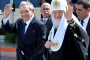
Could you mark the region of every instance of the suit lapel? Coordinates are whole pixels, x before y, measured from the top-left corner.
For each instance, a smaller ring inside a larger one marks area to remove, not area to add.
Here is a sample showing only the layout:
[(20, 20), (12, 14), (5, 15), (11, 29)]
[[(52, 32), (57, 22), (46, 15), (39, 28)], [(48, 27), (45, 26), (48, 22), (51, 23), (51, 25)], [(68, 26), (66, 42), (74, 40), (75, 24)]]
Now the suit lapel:
[(45, 24), (46, 25), (50, 24), (49, 23), (49, 18)]
[(35, 24), (36, 19), (35, 16), (30, 23), (24, 36), (25, 40), (27, 37), (29, 33), (30, 35), (30, 31), (31, 33), (34, 27), (33, 26), (34, 22)]
[(90, 37), (90, 30), (89, 32), (90, 28), (90, 17), (87, 25), (86, 30)]
[(50, 25), (52, 21), (51, 22), (51, 17), (49, 17), (45, 25), (48, 26)]
[(22, 40), (23, 35), (22, 31), (23, 32), (22, 28), (23, 30), (23, 23), (24, 23), (23, 19), (20, 27), (20, 30), (21, 34), (20, 32), (21, 35), (20, 36)]
[(43, 22), (43, 19), (39, 20), (42, 22)]

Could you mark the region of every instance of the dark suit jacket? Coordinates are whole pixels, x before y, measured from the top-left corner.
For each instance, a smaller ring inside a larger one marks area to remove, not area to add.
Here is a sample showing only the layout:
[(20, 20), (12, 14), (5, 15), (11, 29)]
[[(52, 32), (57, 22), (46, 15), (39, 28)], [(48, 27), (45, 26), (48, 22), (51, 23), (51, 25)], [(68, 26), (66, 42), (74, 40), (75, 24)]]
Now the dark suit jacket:
[(88, 60), (90, 60), (90, 17), (87, 25), (86, 30), (89, 36), (89, 43), (88, 54)]
[[(24, 36), (25, 37), (22, 37), (22, 33), (23, 19), (21, 19), (21, 18), (17, 20), (15, 24), (9, 24), (9, 20), (5, 25), (2, 23), (2, 29), (7, 32), (13, 33), (17, 33), (18, 40), (17, 41), (17, 60), (43, 60), (42, 57), (43, 51), (42, 47), (43, 49), (43, 45), (42, 45), (45, 40), (45, 36), (46, 32), (45, 28), (46, 28), (43, 23), (38, 20), (34, 17), (29, 25), (27, 30)], [(20, 52), (23, 51), (24, 55)]]
[(90, 17), (87, 25), (86, 30), (90, 38)]
[[(48, 40), (48, 36), (51, 29), (53, 25), (51, 18), (52, 17), (49, 17), (46, 23), (45, 24), (45, 25), (47, 29), (46, 40)], [(42, 22), (42, 19), (41, 20)]]
[[(52, 17), (49, 17), (46, 23), (45, 24), (45, 25), (47, 29), (45, 42), (48, 40), (48, 36), (51, 29), (53, 25), (51, 18)], [(44, 58), (47, 56), (48, 52), (47, 53), (48, 50), (44, 48)], [(39, 20), (42, 21), (44, 19)]]

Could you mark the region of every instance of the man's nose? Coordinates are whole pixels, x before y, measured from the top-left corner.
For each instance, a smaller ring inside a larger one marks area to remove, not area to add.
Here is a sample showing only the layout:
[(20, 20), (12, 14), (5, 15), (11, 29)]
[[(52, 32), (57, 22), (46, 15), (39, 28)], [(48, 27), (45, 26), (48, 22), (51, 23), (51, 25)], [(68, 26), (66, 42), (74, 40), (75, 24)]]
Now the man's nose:
[(26, 13), (22, 13), (22, 15), (26, 15)]

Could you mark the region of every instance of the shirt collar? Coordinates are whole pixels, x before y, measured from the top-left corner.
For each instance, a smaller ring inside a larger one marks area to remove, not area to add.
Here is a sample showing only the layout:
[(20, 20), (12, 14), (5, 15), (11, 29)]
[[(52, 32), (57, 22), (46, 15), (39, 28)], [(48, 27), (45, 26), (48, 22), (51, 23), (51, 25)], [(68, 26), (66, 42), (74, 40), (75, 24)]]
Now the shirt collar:
[(43, 18), (43, 20), (48, 20), (48, 18)]
[(88, 23), (90, 16), (86, 16), (88, 17), (84, 19), (84, 22), (85, 24)]
[(34, 13), (31, 18), (27, 21), (26, 22), (26, 23), (28, 26), (34, 17)]

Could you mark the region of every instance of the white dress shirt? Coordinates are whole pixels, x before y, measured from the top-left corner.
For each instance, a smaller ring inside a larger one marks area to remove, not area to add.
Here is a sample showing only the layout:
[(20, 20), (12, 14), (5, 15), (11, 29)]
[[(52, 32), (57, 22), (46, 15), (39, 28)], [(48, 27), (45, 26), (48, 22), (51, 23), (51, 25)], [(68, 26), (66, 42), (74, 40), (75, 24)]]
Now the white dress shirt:
[(46, 23), (48, 19), (49, 18), (43, 18), (43, 23)]
[[(83, 28), (86, 29), (90, 16), (88, 16), (88, 17), (84, 19)], [(80, 22), (81, 22), (81, 21), (80, 20)]]

